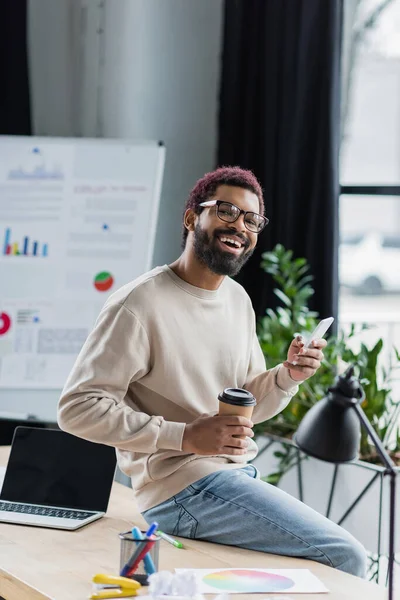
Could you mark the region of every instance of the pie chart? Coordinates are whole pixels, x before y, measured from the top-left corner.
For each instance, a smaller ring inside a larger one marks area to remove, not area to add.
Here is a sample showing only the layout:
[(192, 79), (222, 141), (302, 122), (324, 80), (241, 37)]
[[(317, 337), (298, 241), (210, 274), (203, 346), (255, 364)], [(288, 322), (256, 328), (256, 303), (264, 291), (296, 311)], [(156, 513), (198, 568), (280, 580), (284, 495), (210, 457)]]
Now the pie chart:
[(231, 569), (208, 574), (203, 577), (203, 582), (216, 589), (240, 593), (261, 593), (278, 592), (287, 590), (294, 586), (294, 581), (287, 577), (281, 575), (259, 571), (246, 569)]
[(3, 312), (1, 313), (0, 314), (0, 335), (5, 335), (9, 330), (11, 326), (11, 319), (10, 317), (7, 313)]
[(104, 271), (97, 274), (94, 279), (94, 287), (100, 292), (104, 292), (108, 291), (112, 287), (114, 283), (114, 279), (111, 273), (107, 271)]

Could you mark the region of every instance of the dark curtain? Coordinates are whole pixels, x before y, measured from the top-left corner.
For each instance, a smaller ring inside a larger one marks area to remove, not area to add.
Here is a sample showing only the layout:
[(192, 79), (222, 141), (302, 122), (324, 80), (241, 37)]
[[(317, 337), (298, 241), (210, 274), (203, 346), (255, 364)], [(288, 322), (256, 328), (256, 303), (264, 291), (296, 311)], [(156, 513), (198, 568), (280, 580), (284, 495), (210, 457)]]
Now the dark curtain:
[(337, 272), (338, 230), (338, 161), (340, 126), (340, 58), (342, 11), (342, 0), (225, 0), (225, 13), (219, 124), (218, 165), (237, 165), (252, 169), (261, 182), (265, 195), (266, 213), (271, 222), (260, 237), (257, 250), (237, 278), (249, 293), (257, 315), (263, 315), (267, 307), (274, 307), (278, 303), (272, 292), (272, 280), (260, 267), (262, 253), (273, 248), (278, 242), (293, 250), (296, 257), (305, 257), (309, 261), (314, 279), (315, 294), (312, 307), (323, 316), (337, 316), (338, 277)]
[[(27, 0), (0, 0), (0, 127), (0, 134), (9, 135), (31, 135), (30, 97), (29, 90), (27, 48)], [(44, 428), (44, 423), (9, 419), (0, 419), (0, 445), (10, 445), (15, 428), (19, 425), (33, 425)]]
[(30, 97), (29, 90), (27, 48), (27, 0), (0, 0), (0, 8), (1, 12), (0, 25), (0, 134), (31, 135)]

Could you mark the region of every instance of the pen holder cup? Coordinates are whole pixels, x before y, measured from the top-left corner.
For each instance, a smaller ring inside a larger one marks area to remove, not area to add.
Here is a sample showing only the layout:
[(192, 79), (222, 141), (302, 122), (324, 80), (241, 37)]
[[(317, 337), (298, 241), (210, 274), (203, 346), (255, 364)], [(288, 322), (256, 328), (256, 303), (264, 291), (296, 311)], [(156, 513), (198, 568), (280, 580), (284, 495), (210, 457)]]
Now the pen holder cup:
[[(147, 540), (142, 540), (144, 541), (134, 539), (131, 531), (119, 534), (120, 542), (120, 573), (138, 548), (142, 549), (147, 545)], [(145, 560), (141, 560), (135, 572), (129, 577), (137, 581), (142, 585), (148, 585), (148, 576), (150, 573), (148, 568), (146, 569), (147, 564)], [(151, 559), (155, 572), (158, 571), (160, 538), (156, 536), (151, 537), (155, 542), (147, 555)], [(141, 531), (143, 537), (146, 533)]]

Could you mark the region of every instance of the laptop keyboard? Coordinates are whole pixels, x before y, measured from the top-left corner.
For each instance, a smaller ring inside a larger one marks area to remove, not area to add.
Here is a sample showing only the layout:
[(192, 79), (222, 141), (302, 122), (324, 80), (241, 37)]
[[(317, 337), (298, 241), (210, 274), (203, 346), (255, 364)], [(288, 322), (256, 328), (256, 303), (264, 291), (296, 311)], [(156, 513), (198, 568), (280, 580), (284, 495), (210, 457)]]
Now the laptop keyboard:
[(80, 511), (37, 506), (38, 505), (20, 504), (0, 501), (0, 511), (28, 514), (60, 518), (64, 518), (78, 520), (83, 520), (93, 515), (93, 513), (89, 512)]

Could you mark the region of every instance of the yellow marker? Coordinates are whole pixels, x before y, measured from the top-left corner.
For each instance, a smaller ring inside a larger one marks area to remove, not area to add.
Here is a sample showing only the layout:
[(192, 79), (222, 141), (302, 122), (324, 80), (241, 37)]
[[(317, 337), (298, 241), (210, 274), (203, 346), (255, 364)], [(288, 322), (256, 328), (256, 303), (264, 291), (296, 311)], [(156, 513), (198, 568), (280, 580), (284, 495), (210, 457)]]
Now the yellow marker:
[(97, 600), (115, 598), (120, 598), (136, 596), (138, 591), (141, 587), (140, 583), (132, 579), (124, 577), (101, 574), (96, 574), (92, 580), (94, 589), (90, 599)]
[(12, 244), (12, 253), (13, 255), (17, 255), (18, 253), (18, 243), (16, 242)]

